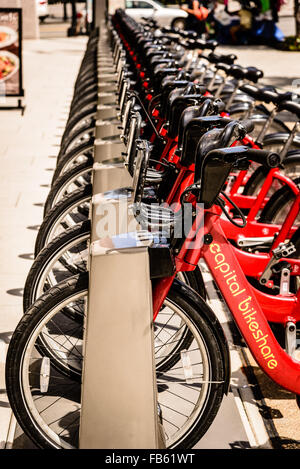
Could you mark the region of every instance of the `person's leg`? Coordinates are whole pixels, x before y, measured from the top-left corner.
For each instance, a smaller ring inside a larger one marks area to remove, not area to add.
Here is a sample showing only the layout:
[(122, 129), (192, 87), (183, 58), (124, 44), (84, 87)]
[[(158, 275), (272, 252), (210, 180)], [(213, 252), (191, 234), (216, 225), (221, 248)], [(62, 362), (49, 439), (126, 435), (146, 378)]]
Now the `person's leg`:
[(238, 42), (237, 35), (237, 34), (241, 27), (240, 25), (234, 25), (236, 26), (232, 26), (229, 31), (232, 42), (235, 44)]

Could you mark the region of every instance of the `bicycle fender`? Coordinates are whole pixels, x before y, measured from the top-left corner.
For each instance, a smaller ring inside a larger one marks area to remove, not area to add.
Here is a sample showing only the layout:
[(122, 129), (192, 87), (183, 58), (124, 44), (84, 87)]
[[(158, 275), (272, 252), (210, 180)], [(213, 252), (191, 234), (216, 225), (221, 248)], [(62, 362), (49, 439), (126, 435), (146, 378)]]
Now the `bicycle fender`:
[(227, 395), (229, 391), (231, 372), (230, 359), (230, 355), (227, 338), (226, 338), (222, 327), (214, 312), (213, 311), (198, 293), (176, 278), (173, 283), (172, 288), (175, 288), (178, 293), (179, 294), (188, 299), (188, 300), (197, 311), (199, 311), (199, 314), (204, 316), (214, 333), (220, 347), (224, 362), (225, 366), (224, 372), (225, 376), (224, 379), (223, 392)]
[[(276, 132), (278, 133), (273, 133), (266, 135), (263, 141), (263, 144), (277, 144), (281, 143), (284, 144), (288, 138), (289, 137), (289, 133), (281, 132)], [(293, 139), (293, 144), (295, 144), (300, 147), (300, 137), (299, 135), (295, 135), (295, 137)]]
[(236, 102), (231, 105), (230, 109), (230, 113), (239, 112), (247, 111), (249, 109), (250, 103), (248, 102), (243, 102), (239, 101), (241, 102)]

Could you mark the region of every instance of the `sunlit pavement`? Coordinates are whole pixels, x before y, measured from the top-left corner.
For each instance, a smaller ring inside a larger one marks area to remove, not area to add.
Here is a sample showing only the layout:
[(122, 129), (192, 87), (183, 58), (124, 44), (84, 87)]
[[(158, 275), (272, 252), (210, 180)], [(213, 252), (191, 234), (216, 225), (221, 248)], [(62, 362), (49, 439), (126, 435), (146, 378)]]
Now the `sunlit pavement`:
[(43, 204), (48, 193), (60, 141), (73, 92), (73, 86), (85, 48), (86, 37), (72, 38), (68, 39), (67, 37), (24, 41), (24, 80), (26, 112), (22, 118), (20, 111), (1, 111), (1, 126), (0, 130), (1, 150), (0, 222), (0, 253), (1, 257), (0, 276), (0, 437), (0, 448), (6, 446), (6, 441), (12, 438), (8, 434), (11, 416), (5, 392), (4, 371), (5, 356), (10, 337), (23, 313), (22, 308), (22, 290), (33, 259), (32, 255), (38, 226), (43, 220)]

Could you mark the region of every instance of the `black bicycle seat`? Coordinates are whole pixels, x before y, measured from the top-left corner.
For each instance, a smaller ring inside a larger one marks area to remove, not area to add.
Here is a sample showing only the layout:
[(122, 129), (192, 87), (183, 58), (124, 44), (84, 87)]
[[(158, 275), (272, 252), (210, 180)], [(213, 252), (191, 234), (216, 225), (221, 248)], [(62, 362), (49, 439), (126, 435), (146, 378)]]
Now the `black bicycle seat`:
[(226, 74), (230, 74), (229, 73), (231, 69), (231, 66), (228, 64), (224, 63), (220, 62), (222, 63), (217, 63), (216, 68), (219, 70), (223, 70)]
[(153, 45), (149, 47), (148, 47), (144, 53), (144, 54), (147, 59), (151, 59), (152, 56), (157, 55), (162, 55), (168, 52), (162, 45), (157, 45), (153, 46)]
[(219, 62), (221, 62), (221, 55), (219, 55), (215, 53), (211, 52), (207, 57), (207, 58), (211, 63), (216, 64)]
[(199, 34), (193, 31), (189, 31), (181, 30), (180, 33), (181, 36), (189, 39), (197, 39), (198, 35)]
[(245, 76), (248, 80), (252, 82), (257, 83), (258, 80), (263, 77), (263, 71), (254, 67), (247, 67), (247, 72)]
[(196, 40), (198, 48), (203, 50), (205, 49), (214, 51), (217, 46), (218, 46), (218, 42), (215, 40), (207, 40), (207, 41), (200, 39), (198, 39)]
[(197, 41), (194, 39), (190, 39), (184, 42), (184, 41), (179, 42), (181, 43), (179, 44), (183, 46), (181, 47), (184, 47), (190, 50), (194, 50), (198, 49)]
[(240, 91), (245, 93), (252, 97), (256, 100), (268, 103), (278, 104), (282, 101), (290, 99), (293, 94), (289, 92), (281, 94), (277, 92), (274, 87), (267, 87), (259, 88), (253, 85), (246, 84), (239, 87)]
[[(239, 87), (239, 90), (254, 98), (256, 100), (260, 101), (264, 101), (264, 96), (263, 94), (264, 90), (262, 89), (260, 89), (253, 85), (247, 84), (246, 84)], [(268, 102), (272, 102), (270, 101), (265, 101)]]
[(214, 53), (210, 53), (208, 57), (209, 60), (213, 63), (217, 65), (217, 64), (221, 63), (229, 65), (232, 65), (237, 58), (237, 56), (233, 54), (223, 55), (218, 55)]
[(240, 79), (244, 79), (246, 76), (248, 72), (248, 70), (240, 65), (235, 64), (231, 66), (228, 74), (233, 77), (239, 80)]
[(265, 90), (261, 90), (263, 91), (264, 101), (267, 102), (271, 102), (274, 104), (278, 105), (282, 102), (284, 101), (288, 101), (292, 100), (293, 96), (293, 93), (289, 92), (281, 93), (276, 92), (278, 91)]

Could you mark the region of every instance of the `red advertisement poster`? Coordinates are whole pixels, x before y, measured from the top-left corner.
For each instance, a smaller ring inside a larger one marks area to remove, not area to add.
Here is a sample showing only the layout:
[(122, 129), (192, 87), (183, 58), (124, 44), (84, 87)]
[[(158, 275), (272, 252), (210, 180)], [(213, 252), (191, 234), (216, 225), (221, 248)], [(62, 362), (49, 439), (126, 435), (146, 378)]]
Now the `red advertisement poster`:
[(23, 96), (22, 77), (22, 10), (17, 8), (0, 8), (0, 95), (10, 97), (17, 96), (15, 97)]

